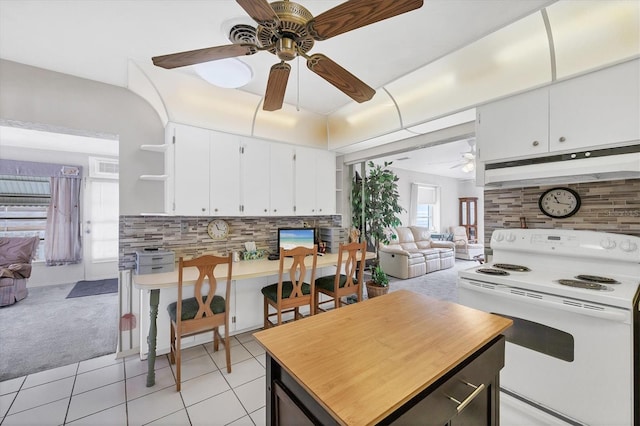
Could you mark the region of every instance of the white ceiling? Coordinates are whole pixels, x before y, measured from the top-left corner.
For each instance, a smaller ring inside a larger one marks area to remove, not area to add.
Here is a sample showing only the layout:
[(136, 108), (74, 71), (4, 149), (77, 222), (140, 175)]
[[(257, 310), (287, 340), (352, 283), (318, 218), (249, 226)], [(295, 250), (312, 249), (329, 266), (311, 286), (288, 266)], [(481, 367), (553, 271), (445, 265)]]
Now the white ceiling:
[[(0, 0), (0, 57), (5, 59), (120, 86), (127, 87), (127, 61), (131, 59), (149, 64), (153, 56), (219, 45), (229, 44), (227, 31), (234, 23), (252, 23), (242, 8), (233, 0)], [(310, 53), (324, 53), (371, 86), (376, 89), (553, 2), (548, 0), (425, 0), (423, 8), (316, 43)], [(303, 59), (299, 74), (296, 59), (291, 61), (292, 71), (286, 95), (285, 102), (298, 105), (298, 74), (300, 79), (299, 106), (307, 110), (326, 115), (352, 100), (307, 69)], [(270, 66), (279, 61), (269, 52), (259, 52), (241, 59), (253, 68), (254, 80), (242, 89), (263, 96)], [(298, 0), (315, 16), (337, 5), (343, 1)], [(165, 71), (168, 73), (193, 72), (184, 68)]]
[[(227, 31), (235, 23), (252, 23), (242, 8), (233, 0), (0, 0), (0, 58), (127, 88), (127, 60), (150, 64), (153, 56), (219, 45), (228, 44)], [(553, 2), (548, 0), (426, 0), (422, 8), (315, 44), (310, 53), (324, 53), (371, 86), (376, 89), (525, 16)], [(291, 61), (292, 71), (284, 102), (321, 114), (329, 114), (352, 100), (307, 69), (303, 61), (298, 71), (297, 60)], [(458, 142), (392, 157), (395, 167), (464, 179), (474, 175), (450, 168), (461, 161), (461, 153), (469, 150), (466, 139)], [(241, 59), (253, 68), (254, 78), (243, 90), (263, 96), (266, 85), (269, 68), (279, 60), (268, 52), (259, 52)], [(299, 0), (314, 16), (337, 5), (343, 1), (313, 0)], [(162, 71), (168, 73), (194, 73), (188, 68)], [(409, 156), (409, 160), (398, 161), (394, 158)]]

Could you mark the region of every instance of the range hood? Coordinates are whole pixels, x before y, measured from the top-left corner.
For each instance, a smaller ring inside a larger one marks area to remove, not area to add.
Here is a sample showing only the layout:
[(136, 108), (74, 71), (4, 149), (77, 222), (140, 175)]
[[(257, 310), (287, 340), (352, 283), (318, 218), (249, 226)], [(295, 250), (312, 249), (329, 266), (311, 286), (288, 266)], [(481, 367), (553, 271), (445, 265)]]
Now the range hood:
[(485, 165), (484, 184), (485, 188), (501, 188), (576, 183), (594, 181), (629, 179), (640, 179), (640, 144), (627, 147), (604, 149), (557, 155), (547, 157), (513, 161)]

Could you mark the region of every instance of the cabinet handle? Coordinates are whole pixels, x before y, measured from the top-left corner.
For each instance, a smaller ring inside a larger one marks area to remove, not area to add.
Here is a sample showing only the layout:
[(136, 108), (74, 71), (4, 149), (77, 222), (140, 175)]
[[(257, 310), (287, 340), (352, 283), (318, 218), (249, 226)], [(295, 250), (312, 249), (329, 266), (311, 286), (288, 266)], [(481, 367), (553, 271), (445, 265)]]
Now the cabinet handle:
[(563, 136), (559, 138), (559, 142), (565, 142), (566, 140), (567, 139)]
[(205, 208), (202, 208), (202, 211), (205, 212)]
[(539, 145), (539, 142), (537, 141), (533, 141), (532, 145), (534, 146), (534, 147)]
[(264, 209), (265, 214), (268, 210), (266, 209)]
[(454, 402), (458, 405), (456, 409), (458, 413), (462, 412), (466, 406), (470, 403), (484, 390), (485, 386), (483, 383), (478, 386), (465, 381), (463, 383), (475, 389), (468, 397), (461, 402), (455, 398), (451, 396), (447, 395), (447, 398)]
[(216, 208), (213, 210), (216, 212), (218, 212), (218, 209)]

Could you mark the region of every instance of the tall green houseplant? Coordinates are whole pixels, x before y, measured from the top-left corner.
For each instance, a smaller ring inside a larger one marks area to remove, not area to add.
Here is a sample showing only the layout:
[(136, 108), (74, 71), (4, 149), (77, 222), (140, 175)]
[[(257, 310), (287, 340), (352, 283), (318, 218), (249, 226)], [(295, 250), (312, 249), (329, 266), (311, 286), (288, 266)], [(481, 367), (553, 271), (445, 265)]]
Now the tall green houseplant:
[(406, 210), (398, 204), (399, 196), (397, 183), (399, 179), (394, 172), (388, 169), (392, 162), (384, 162), (384, 165), (376, 164), (370, 161), (368, 165), (368, 171), (363, 181), (357, 173), (353, 180), (351, 196), (352, 210), (352, 226), (360, 230), (361, 234), (369, 243), (373, 244), (376, 254), (379, 242), (386, 244), (390, 243), (387, 228), (399, 226), (401, 222), (398, 215)]

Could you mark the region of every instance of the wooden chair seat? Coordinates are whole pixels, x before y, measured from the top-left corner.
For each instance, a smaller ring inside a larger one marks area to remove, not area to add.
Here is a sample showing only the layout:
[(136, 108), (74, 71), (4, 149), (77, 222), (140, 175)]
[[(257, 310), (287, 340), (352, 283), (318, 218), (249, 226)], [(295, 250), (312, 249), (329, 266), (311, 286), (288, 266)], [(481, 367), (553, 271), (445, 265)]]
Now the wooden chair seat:
[[(316, 286), (318, 290), (322, 289), (330, 291), (333, 291), (335, 284), (335, 275), (330, 275), (328, 276), (324, 276), (316, 279)], [(345, 286), (348, 277), (346, 275), (340, 274), (339, 279), (339, 288), (343, 288)]]
[[(279, 284), (275, 283), (262, 288), (261, 290), (262, 294), (273, 302), (277, 302), (278, 285)], [(286, 299), (290, 297), (293, 290), (293, 283), (290, 281), (283, 281), (282, 285), (282, 289), (281, 298)], [(307, 283), (302, 283), (301, 290), (302, 288), (302, 294), (307, 295), (311, 295), (311, 286)]]
[[(181, 318), (183, 321), (194, 319), (199, 309), (199, 304), (195, 297), (193, 298), (183, 299), (182, 306)], [(209, 305), (213, 313), (216, 314), (224, 313), (226, 308), (225, 298), (217, 295), (214, 295), (213, 299)], [(177, 302), (174, 302), (169, 304), (167, 308), (171, 321), (176, 321)], [(203, 300), (206, 304), (207, 296), (203, 296)]]

